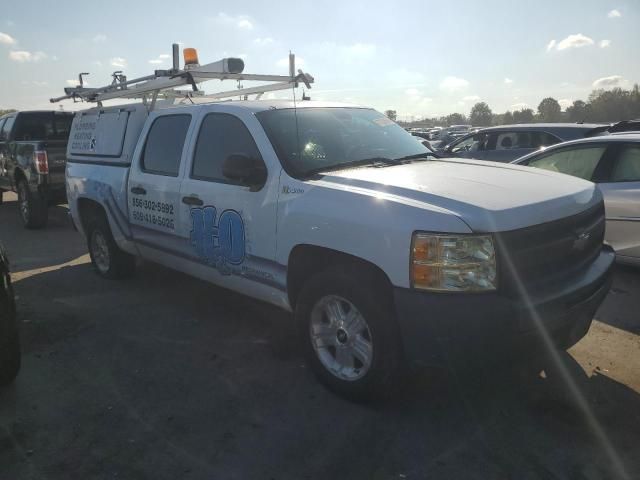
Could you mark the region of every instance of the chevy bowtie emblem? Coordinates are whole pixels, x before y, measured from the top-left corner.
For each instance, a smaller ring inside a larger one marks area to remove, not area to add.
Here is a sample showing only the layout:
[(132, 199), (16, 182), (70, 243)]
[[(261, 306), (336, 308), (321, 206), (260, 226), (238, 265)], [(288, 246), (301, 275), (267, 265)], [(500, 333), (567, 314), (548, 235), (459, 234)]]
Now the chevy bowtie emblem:
[(577, 234), (576, 238), (573, 243), (572, 248), (572, 249), (577, 251), (581, 251), (585, 249), (591, 236), (592, 235), (588, 232), (582, 232), (584, 233)]

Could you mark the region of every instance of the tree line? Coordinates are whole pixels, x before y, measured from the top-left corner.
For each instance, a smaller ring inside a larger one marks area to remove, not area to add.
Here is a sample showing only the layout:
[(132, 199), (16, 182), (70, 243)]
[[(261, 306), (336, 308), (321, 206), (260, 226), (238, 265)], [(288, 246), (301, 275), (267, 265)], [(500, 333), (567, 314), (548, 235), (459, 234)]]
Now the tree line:
[[(460, 124), (470, 124), (476, 126), (487, 126), (520, 123), (548, 122), (589, 123), (609, 123), (640, 118), (640, 87), (636, 83), (631, 90), (616, 88), (609, 90), (600, 89), (592, 91), (586, 102), (582, 100), (576, 100), (563, 111), (558, 101), (551, 97), (544, 98), (537, 107), (537, 112), (530, 108), (500, 113), (494, 113), (486, 102), (478, 102), (473, 106), (468, 116), (460, 113), (453, 113), (449, 115), (424, 121), (419, 123), (431, 123), (435, 126), (446, 126)], [(395, 110), (384, 112), (395, 121)]]

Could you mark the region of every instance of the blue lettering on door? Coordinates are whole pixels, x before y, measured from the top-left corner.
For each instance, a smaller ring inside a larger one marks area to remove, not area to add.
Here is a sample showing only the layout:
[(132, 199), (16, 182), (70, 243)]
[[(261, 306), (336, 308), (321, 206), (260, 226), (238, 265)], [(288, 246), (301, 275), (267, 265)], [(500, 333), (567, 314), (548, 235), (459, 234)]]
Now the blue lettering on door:
[(191, 209), (192, 229), (190, 235), (190, 240), (196, 251), (197, 255), (205, 260), (207, 264), (213, 266), (223, 274), (231, 274), (231, 266), (241, 264), (245, 257), (245, 231), (243, 219), (238, 212), (231, 210), (224, 210), (216, 223), (217, 209), (212, 206)]

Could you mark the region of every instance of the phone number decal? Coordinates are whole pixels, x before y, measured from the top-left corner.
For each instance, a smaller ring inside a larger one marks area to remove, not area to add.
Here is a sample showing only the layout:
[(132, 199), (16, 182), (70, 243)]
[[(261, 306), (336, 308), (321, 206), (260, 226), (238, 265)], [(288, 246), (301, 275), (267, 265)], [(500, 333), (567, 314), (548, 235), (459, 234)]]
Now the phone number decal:
[(172, 230), (175, 229), (174, 220), (173, 218), (170, 218), (159, 215), (152, 214), (136, 210), (132, 212), (133, 219), (136, 221), (167, 228)]
[(170, 203), (155, 201), (148, 200), (144, 200), (137, 198), (132, 199), (134, 209), (135, 208), (141, 208), (148, 211), (162, 213), (170, 215), (174, 215), (174, 206)]

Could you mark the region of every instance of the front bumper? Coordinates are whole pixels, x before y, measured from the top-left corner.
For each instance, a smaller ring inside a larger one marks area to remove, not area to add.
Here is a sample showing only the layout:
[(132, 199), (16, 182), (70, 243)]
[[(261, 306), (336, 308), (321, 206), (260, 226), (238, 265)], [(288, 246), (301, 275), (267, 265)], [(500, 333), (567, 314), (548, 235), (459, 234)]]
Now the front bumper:
[(594, 314), (608, 293), (612, 280), (611, 272), (615, 256), (611, 248), (605, 245), (597, 259), (577, 275), (534, 292), (523, 291), (518, 297), (507, 296), (499, 292), (485, 293), (432, 293), (412, 289), (394, 288), (396, 314), (402, 337), (405, 356), (411, 363), (435, 365), (448, 365), (461, 362), (510, 359), (531, 356), (552, 345), (565, 350), (576, 343), (588, 332)]

